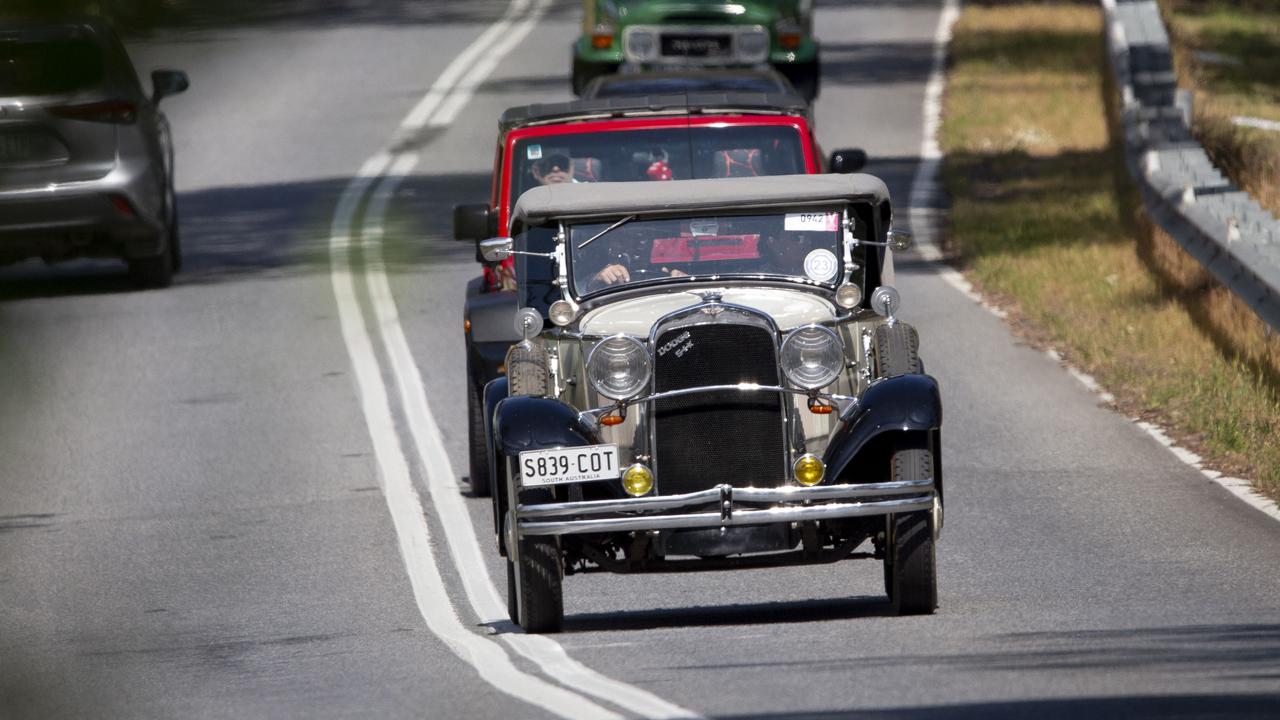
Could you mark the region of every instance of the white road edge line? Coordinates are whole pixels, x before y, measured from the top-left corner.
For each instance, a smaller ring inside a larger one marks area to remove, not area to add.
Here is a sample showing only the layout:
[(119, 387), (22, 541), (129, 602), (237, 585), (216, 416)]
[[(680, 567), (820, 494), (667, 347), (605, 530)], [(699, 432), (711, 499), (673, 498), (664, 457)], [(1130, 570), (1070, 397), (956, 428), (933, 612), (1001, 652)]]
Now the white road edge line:
[[(937, 184), (938, 169), (944, 155), (936, 139), (941, 120), (941, 104), (945, 81), (945, 61), (953, 25), (960, 13), (960, 0), (946, 0), (935, 34), (931, 72), (926, 89), (923, 110), (923, 136), (920, 155), (921, 161), (913, 180), (909, 197), (911, 225), (916, 235), (921, 256), (927, 261), (940, 264), (943, 259), (936, 242), (936, 213), (933, 202), (939, 191)], [(1175, 444), (1159, 426), (1131, 417), (1132, 422), (1181, 460), (1246, 503), (1280, 522), (1280, 505), (1257, 492), (1248, 480), (1224, 476), (1219, 472), (1202, 467), (1200, 456)], [(941, 265), (940, 274), (943, 280), (967, 297), (1001, 319), (1007, 316), (1006, 312), (987, 302), (959, 272)], [(1057, 350), (1049, 349), (1045, 353), (1104, 403), (1112, 404), (1116, 399), (1091, 376), (1065, 362)], [(1103, 0), (1104, 5), (1114, 0)]]
[[(505, 605), (487, 571), (467, 508), (458, 491), (455, 476), (440, 430), (431, 414), (421, 376), (404, 334), (382, 260), (383, 218), (398, 186), (418, 163), (417, 153), (401, 153), (369, 170), (371, 179), (360, 184), (354, 209), (373, 181), (377, 182), (366, 207), (360, 243), (365, 253), (365, 277), (381, 338), (389, 358), (431, 496), (443, 523), (451, 554), (472, 608), (484, 623), (508, 622)], [(393, 140), (410, 137), (421, 128), (447, 126), (502, 59), (532, 30), (549, 5), (549, 0), (537, 0), (533, 10), (513, 27), (512, 18), (529, 4), (529, 0), (514, 0), (507, 13), (454, 59), (401, 124)], [(607, 701), (645, 718), (697, 718), (698, 714), (670, 703), (644, 690), (607, 677), (570, 658), (561, 645), (550, 638), (520, 633), (504, 633), (499, 636), (514, 650), (566, 686)], [(421, 499), (411, 482), (395, 502), (412, 508), (418, 522), (406, 530), (425, 536), (427, 530)], [(485, 47), (501, 36), (497, 45)], [(483, 60), (475, 59), (484, 50)]]
[[(408, 153), (398, 156), (389, 172), (384, 172), (369, 201), (361, 234), (365, 259), (365, 277), (383, 344), (392, 366), (411, 433), (426, 476), (426, 484), (443, 525), (451, 555), (470, 605), (482, 623), (509, 623), (505, 605), (488, 571), (470, 516), (454, 479), (457, 475), (445, 449), (443, 437), (429, 407), (420, 372), (403, 331), (382, 260), (383, 222), (387, 207), (399, 185), (418, 163), (416, 154)], [(609, 702), (645, 718), (698, 718), (697, 713), (661, 699), (652, 693), (598, 673), (570, 657), (560, 644), (548, 637), (515, 632), (498, 635), (510, 647), (567, 687)], [(537, 0), (535, 7), (518, 25), (504, 29), (505, 36), (477, 63), (472, 60), (476, 54), (463, 52), (442, 74), (438, 82), (449, 81), (454, 84), (442, 92), (433, 87), (401, 124), (400, 135), (425, 127), (447, 126), (460, 112), (475, 91), (500, 62), (534, 27), (549, 4), (549, 0)], [(485, 33), (476, 42), (496, 37), (502, 33)], [(468, 72), (451, 72), (465, 63)]]
[[(365, 274), (381, 334), (400, 392), (400, 398), (425, 472), (428, 489), (445, 531), (452, 557), (472, 608), (482, 623), (509, 623), (506, 607), (489, 573), (467, 508), (454, 478), (458, 477), (444, 446), (443, 436), (430, 410), (420, 372), (404, 334), (397, 307), (381, 261), (382, 214), (404, 175), (390, 174), (380, 182), (367, 211), (365, 229)], [(517, 632), (505, 632), (498, 635), (508, 645), (568, 687), (612, 703), (645, 718), (697, 718), (699, 714), (666, 701), (649, 692), (598, 673), (570, 657), (560, 644), (548, 637)]]
[(330, 235), (331, 278), (343, 336), (355, 373), (361, 404), (378, 463), (380, 479), (417, 605), (430, 631), (442, 640), (457, 656), (474, 667), (482, 679), (515, 698), (563, 718), (593, 717), (603, 720), (620, 720), (620, 716), (560, 687), (517, 669), (501, 646), (467, 629), (454, 611), (433, 552), (421, 502), (414, 489), (408, 463), (401, 447), (374, 349), (357, 299), (350, 266), (350, 227), (364, 193), (374, 179), (385, 171), (391, 159), (385, 152), (371, 157), (344, 191), (336, 209)]

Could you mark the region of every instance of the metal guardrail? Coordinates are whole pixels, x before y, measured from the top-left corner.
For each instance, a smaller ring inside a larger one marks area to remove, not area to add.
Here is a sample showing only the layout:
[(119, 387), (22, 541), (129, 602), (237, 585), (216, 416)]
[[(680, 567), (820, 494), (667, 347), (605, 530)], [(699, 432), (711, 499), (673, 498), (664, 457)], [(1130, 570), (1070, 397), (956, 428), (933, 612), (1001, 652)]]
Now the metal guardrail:
[(1107, 38), (1112, 67), (1121, 96), (1128, 168), (1139, 186), (1151, 218), (1272, 328), (1280, 330), (1280, 221), (1221, 174), (1189, 131), (1189, 111), (1179, 97), (1167, 33), (1156, 0), (1100, 0), (1107, 20)]

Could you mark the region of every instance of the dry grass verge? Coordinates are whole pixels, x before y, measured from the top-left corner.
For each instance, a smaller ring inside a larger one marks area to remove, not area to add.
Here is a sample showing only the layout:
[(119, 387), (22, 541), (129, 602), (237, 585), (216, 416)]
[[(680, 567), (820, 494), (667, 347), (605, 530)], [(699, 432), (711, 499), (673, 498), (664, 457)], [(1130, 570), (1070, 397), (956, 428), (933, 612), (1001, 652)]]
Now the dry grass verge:
[(1173, 242), (1146, 222), (1109, 124), (1110, 92), (1100, 9), (1078, 3), (1031, 3), (966, 8), (956, 26), (941, 139), (948, 156), (943, 178), (952, 199), (952, 250), (970, 277), (990, 295), (1009, 304), (1015, 323), (1031, 340), (1055, 345), (1076, 365), (1095, 375), (1115, 396), (1122, 412), (1156, 420), (1220, 470), (1253, 478), (1271, 497), (1280, 497), (1280, 342)]

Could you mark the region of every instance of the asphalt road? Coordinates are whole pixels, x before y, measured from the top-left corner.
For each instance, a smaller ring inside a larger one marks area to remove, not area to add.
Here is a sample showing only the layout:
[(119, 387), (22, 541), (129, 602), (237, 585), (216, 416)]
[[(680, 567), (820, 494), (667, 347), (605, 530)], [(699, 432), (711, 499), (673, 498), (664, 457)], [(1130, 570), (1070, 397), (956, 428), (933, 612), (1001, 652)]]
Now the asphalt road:
[[(504, 12), (505, 3), (347, 3), (289, 3), (262, 14), (165, 31), (131, 45), (139, 68), (184, 67), (193, 90), (165, 103), (178, 140), (180, 206), (188, 270), (171, 290), (138, 294), (109, 262), (0, 269), (0, 717), (340, 717), (508, 717), (656, 715), (675, 709), (725, 717), (1170, 716), (1280, 715), (1280, 525), (1236, 500), (1110, 410), (1042, 353), (1022, 346), (998, 319), (959, 293), (915, 254), (897, 263), (905, 319), (919, 327), (927, 368), (943, 383), (948, 511), (939, 557), (941, 610), (929, 618), (889, 617), (876, 563), (725, 573), (567, 578), (565, 634), (536, 646), (492, 614), (481, 578), (506, 586), (490, 537), (487, 501), (466, 497), (461, 291), (475, 271), (471, 247), (448, 241), (450, 205), (486, 198), (497, 114), (508, 105), (567, 97), (568, 42), (577, 21), (576, 3), (560, 2), (533, 21), (531, 4), (488, 47), (523, 32), (447, 125), (405, 132), (402, 123), (450, 64)], [(825, 147), (865, 146), (903, 208), (921, 149), (921, 108), (940, 1), (819, 3), (827, 75), (816, 112)], [(392, 141), (417, 162), (397, 185), (364, 186), (356, 175)], [(345, 203), (377, 197), (386, 212), (367, 206), (348, 216)], [(425, 392), (416, 397), (402, 362), (407, 357)], [(379, 228), (385, 275), (369, 250)], [(532, 688), (537, 704), (516, 699), (514, 688)], [(384, 277), (399, 316), (388, 321)], [(581, 665), (551, 662), (559, 646)]]

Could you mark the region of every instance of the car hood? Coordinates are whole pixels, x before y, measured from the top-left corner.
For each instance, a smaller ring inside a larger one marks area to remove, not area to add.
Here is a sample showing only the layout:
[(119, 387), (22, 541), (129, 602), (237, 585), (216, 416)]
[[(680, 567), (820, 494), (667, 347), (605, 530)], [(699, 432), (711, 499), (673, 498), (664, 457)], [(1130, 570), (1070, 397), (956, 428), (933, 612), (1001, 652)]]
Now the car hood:
[(722, 0), (683, 0), (649, 1), (618, 2), (619, 20), (622, 25), (641, 24), (724, 24), (769, 25), (781, 15), (780, 11), (792, 3), (754, 0), (741, 0), (737, 2), (726, 2)]
[[(591, 335), (611, 335), (620, 333), (640, 337), (647, 337), (655, 323), (661, 318), (673, 312), (702, 303), (708, 291), (704, 289), (697, 291), (685, 291), (623, 299), (592, 309), (583, 316), (579, 325), (582, 332)], [(711, 290), (721, 295), (721, 302), (752, 308), (769, 315), (782, 332), (801, 325), (831, 321), (837, 316), (833, 303), (809, 292), (777, 288), (740, 288), (736, 287)]]

